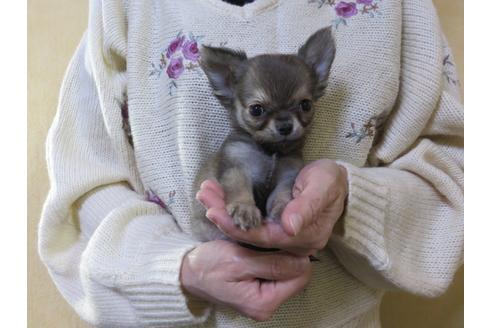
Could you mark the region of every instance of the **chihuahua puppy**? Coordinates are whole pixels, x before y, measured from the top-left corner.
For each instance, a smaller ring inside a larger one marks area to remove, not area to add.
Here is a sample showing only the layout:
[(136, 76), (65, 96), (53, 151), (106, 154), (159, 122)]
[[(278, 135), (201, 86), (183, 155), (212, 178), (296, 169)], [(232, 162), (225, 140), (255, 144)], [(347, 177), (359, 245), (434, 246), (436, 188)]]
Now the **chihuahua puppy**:
[[(330, 28), (324, 28), (314, 33), (299, 50), (297, 54), (266, 54), (248, 58), (244, 52), (226, 48), (202, 47), (200, 64), (208, 79), (215, 95), (230, 114), (233, 129), (220, 148), (200, 169), (193, 187), (193, 193), (197, 193), (203, 180), (214, 179), (224, 188), (226, 208), (236, 225), (245, 230), (261, 226), (263, 217), (278, 222), (287, 203), (292, 200), (292, 190), (297, 174), (303, 166), (302, 151), (305, 136), (314, 115), (313, 103), (321, 96), (326, 86), (329, 73), (335, 54), (335, 47)], [(205, 216), (205, 208), (197, 201), (193, 202), (193, 234), (202, 241), (206, 241), (226, 238)]]

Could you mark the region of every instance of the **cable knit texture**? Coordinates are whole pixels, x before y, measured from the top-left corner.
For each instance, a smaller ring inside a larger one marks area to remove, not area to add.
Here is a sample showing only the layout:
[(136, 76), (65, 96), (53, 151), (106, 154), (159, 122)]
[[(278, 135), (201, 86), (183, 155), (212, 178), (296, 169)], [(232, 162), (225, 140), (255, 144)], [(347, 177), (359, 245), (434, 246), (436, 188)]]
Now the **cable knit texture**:
[[(151, 1), (91, 0), (89, 27), (69, 66), (62, 88), (58, 111), (47, 139), (47, 157), (51, 188), (44, 207), (39, 230), (39, 252), (60, 292), (83, 319), (100, 327), (174, 327), (179, 326), (230, 327), (379, 327), (379, 304), (384, 290), (397, 289), (434, 297), (446, 290), (463, 258), (463, 110), (452, 56), (441, 31), (431, 0), (397, 0), (373, 1), (356, 2), (257, 0), (240, 8), (219, 0)], [(303, 151), (307, 161), (331, 157), (348, 169), (349, 195), (340, 230), (318, 256), (312, 280), (304, 292), (282, 305), (270, 322), (258, 324), (228, 309), (196, 300), (183, 292), (178, 279), (183, 256), (199, 244), (190, 234), (191, 185), (201, 163), (218, 148), (230, 130), (228, 115), (215, 98), (198, 64), (201, 44), (244, 49), (250, 57), (262, 53), (294, 53), (312, 32), (332, 24), (337, 51), (327, 90), (317, 104), (313, 127)]]

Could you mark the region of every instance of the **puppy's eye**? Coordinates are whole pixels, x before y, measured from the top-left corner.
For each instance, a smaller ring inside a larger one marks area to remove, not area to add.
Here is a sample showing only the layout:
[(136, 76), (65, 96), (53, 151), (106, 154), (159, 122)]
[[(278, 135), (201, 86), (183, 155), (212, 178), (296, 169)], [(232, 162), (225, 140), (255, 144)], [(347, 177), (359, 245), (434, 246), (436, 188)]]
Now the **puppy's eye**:
[(312, 108), (312, 105), (310, 100), (305, 99), (301, 101), (300, 106), (301, 110), (305, 112), (309, 112)]
[(253, 116), (258, 117), (262, 115), (265, 111), (265, 110), (261, 105), (257, 104), (256, 104), (249, 107), (249, 113)]

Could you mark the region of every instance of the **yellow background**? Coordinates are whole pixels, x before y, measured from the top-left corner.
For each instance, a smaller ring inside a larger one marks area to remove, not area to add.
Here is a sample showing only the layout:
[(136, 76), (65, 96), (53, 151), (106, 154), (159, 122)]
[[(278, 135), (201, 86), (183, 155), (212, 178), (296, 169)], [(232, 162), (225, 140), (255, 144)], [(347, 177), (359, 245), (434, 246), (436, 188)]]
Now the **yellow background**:
[[(47, 0), (28, 0), (28, 7), (28, 326), (46, 328), (90, 327), (81, 321), (56, 290), (38, 256), (36, 247), (37, 241), (36, 230), (43, 202), (46, 196), (49, 186), (44, 157), (44, 143), (48, 129), (55, 114), (59, 90), (64, 72), (87, 24), (87, 1)], [(445, 328), (463, 327), (463, 268), (457, 273), (454, 283), (445, 295), (436, 299), (424, 299), (400, 293), (387, 294), (383, 300), (381, 318), (384, 327), (420, 327)], [(453, 49), (460, 76), (463, 77), (463, 0), (435, 0), (443, 28)]]

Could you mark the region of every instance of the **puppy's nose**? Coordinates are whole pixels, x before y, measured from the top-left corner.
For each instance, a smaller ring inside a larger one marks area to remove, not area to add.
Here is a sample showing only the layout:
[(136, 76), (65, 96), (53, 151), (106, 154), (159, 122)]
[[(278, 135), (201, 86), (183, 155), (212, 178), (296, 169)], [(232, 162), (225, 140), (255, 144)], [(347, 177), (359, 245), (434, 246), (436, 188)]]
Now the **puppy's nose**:
[(280, 135), (286, 136), (290, 134), (292, 132), (293, 128), (293, 126), (292, 122), (277, 122), (276, 125), (276, 127)]

